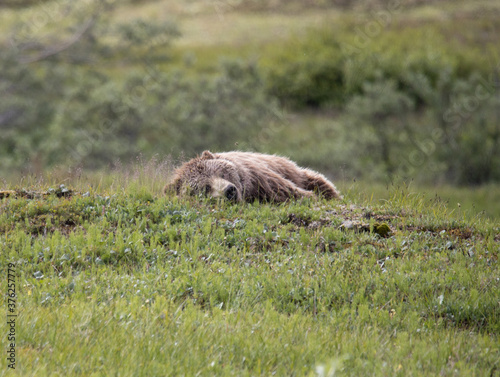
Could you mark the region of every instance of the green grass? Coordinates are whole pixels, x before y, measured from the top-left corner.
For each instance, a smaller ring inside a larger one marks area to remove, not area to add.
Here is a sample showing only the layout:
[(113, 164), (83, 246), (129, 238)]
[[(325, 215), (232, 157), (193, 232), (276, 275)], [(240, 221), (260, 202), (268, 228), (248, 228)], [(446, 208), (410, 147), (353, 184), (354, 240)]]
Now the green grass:
[[(485, 217), (498, 222), (500, 218), (500, 186), (496, 184), (492, 184), (475, 187), (458, 187), (447, 185), (435, 185), (411, 184), (405, 189), (414, 194), (418, 193), (429, 200), (435, 200), (442, 203), (454, 216), (460, 217), (469, 216), (473, 217), (478, 216)], [(361, 201), (371, 203), (378, 203), (391, 200), (394, 190), (401, 189), (406, 184), (383, 184), (379, 182), (362, 181), (342, 181), (337, 185), (344, 191), (348, 190), (353, 198), (357, 201)]]
[[(4, 198), (0, 204), (0, 235), (2, 276), (6, 276), (7, 262), (16, 263), (17, 283), (17, 374), (42, 376), (105, 375), (308, 375), (445, 375), (493, 376), (500, 364), (500, 287), (498, 261), (500, 231), (498, 222), (464, 212), (450, 212), (442, 201), (412, 193), (407, 189), (393, 188), (387, 201), (364, 199), (367, 195), (348, 188), (342, 202), (302, 201), (283, 205), (214, 203), (196, 198), (184, 200), (156, 195), (154, 181), (140, 180), (119, 187), (103, 182), (98, 191), (81, 184), (71, 198), (59, 198), (54, 194), (31, 198)], [(391, 237), (383, 238), (371, 231), (376, 223), (389, 225)], [(0, 358), (1, 374), (7, 370), (6, 359)], [(48, 188), (47, 184), (36, 187), (39, 192)], [(354, 227), (341, 226), (350, 221)]]

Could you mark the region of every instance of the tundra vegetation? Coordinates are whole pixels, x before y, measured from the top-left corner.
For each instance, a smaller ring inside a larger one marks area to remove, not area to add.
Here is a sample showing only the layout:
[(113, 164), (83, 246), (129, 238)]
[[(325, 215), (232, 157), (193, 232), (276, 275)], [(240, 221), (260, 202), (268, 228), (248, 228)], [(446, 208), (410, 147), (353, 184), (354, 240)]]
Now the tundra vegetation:
[[(17, 374), (22, 375), (52, 376), (103, 375), (145, 376), (158, 375), (303, 375), (307, 376), (412, 375), (496, 375), (500, 357), (500, 286), (498, 260), (500, 233), (498, 223), (462, 210), (452, 212), (438, 198), (422, 196), (405, 187), (391, 187), (389, 201), (374, 203), (347, 187), (342, 187), (343, 201), (300, 200), (281, 205), (217, 202), (195, 197), (186, 199), (160, 195), (163, 182), (153, 176), (161, 166), (125, 179), (123, 175), (89, 185), (86, 177), (72, 188), (40, 185), (36, 192), (19, 189), (1, 202), (0, 229), (1, 267), (14, 262), (17, 273)], [(7, 370), (6, 357), (0, 359), (2, 374)]]
[(0, 43), (3, 51), (0, 59), (2, 100), (0, 106), (2, 176), (10, 177), (76, 166), (93, 170), (105, 168), (117, 161), (127, 164), (139, 154), (149, 158), (156, 154), (191, 157), (205, 149), (220, 151), (237, 149), (284, 154), (298, 163), (345, 180), (362, 179), (387, 182), (397, 179), (412, 179), (421, 184), (480, 185), (500, 181), (500, 55), (500, 7), (492, 1), (367, 1), (287, 2), (233, 1), (181, 1), (175, 6), (165, 1), (128, 1), (90, 0), (76, 4), (66, 1), (15, 2), (2, 4)]
[[(500, 248), (500, 147), (499, 63), (500, 5), (494, 1), (377, 1), (355, 0), (301, 1), (124, 1), (88, 0), (84, 2), (13, 0), (0, 3), (0, 188), (6, 190), (0, 199), (0, 267), (6, 280), (8, 263), (15, 263), (18, 318), (16, 324), (16, 375), (145, 375), (392, 375), (497, 376), (500, 369), (500, 289), (498, 255)], [(237, 149), (281, 154), (330, 176), (345, 197), (339, 201), (300, 200), (279, 205), (217, 202), (161, 195), (161, 191), (175, 164), (205, 149), (217, 151)], [(1, 357), (0, 374), (9, 374), (6, 357)]]

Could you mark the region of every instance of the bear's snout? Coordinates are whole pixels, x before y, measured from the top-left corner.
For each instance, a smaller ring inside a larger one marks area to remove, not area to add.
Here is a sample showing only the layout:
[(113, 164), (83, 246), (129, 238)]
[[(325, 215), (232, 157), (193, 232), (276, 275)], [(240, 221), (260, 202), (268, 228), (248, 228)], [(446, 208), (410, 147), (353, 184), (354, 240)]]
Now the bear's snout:
[(224, 190), (224, 194), (227, 199), (232, 201), (237, 200), (237, 188), (233, 185), (228, 185), (228, 187)]
[(215, 178), (210, 182), (211, 191), (207, 194), (214, 198), (223, 198), (232, 201), (240, 201), (241, 197), (237, 186), (229, 181), (222, 178)]

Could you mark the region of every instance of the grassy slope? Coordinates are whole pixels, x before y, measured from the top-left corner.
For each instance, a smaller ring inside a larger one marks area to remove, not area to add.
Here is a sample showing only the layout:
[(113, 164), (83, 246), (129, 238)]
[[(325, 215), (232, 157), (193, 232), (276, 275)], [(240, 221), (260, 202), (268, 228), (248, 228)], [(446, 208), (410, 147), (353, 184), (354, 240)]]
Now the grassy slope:
[[(278, 206), (259, 204), (232, 205), (152, 196), (154, 182), (146, 186), (142, 178), (121, 189), (100, 186), (100, 195), (91, 189), (88, 195), (77, 194), (67, 199), (51, 195), (34, 199), (8, 198), (0, 202), (0, 263), (4, 277), (7, 262), (16, 262), (18, 303), (17, 339), (18, 375), (28, 375), (215, 375), (325, 375), (335, 369), (339, 375), (489, 375), (499, 364), (500, 294), (498, 259), (500, 232), (498, 224), (462, 213), (450, 214), (439, 201), (424, 199), (405, 190), (393, 189), (391, 200), (381, 204), (369, 203), (350, 190), (342, 202), (296, 202)], [(384, 239), (370, 229), (377, 229), (376, 223), (389, 225), (393, 235)], [(6, 359), (0, 358), (0, 375), (6, 371)]]
[[(447, 185), (439, 185), (434, 187), (414, 185), (410, 185), (408, 189), (413, 193), (418, 193), (429, 200), (432, 198), (441, 202), (450, 212), (459, 217), (475, 215), (488, 218), (497, 222), (500, 218), (500, 186), (491, 184), (478, 187), (455, 187)], [(377, 203), (383, 201), (391, 200), (391, 195), (395, 185), (386, 185), (362, 181), (360, 182), (342, 182), (339, 186), (351, 192), (355, 202), (360, 201), (371, 203)]]

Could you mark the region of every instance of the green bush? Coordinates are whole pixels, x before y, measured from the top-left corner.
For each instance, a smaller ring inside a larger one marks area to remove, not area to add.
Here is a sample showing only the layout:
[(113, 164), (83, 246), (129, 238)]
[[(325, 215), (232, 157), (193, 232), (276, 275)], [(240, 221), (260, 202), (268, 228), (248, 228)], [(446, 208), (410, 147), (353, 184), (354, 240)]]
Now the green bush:
[(171, 75), (164, 75), (163, 84), (156, 87), (152, 94), (153, 100), (162, 99), (157, 104), (158, 112), (154, 115), (146, 107), (143, 115), (144, 121), (153, 124), (151, 117), (160, 116), (154, 132), (155, 138), (150, 147), (160, 152), (178, 154), (182, 152), (191, 155), (205, 149), (220, 150), (235, 149), (237, 145), (254, 145), (262, 130), (280, 119), (276, 100), (266, 93), (264, 83), (255, 65), (241, 62), (225, 62), (220, 68), (219, 73), (207, 77), (203, 76), (191, 79), (178, 77), (171, 82)]
[[(372, 20), (361, 23), (347, 20), (333, 27), (311, 31), (303, 36), (290, 39), (288, 43), (269, 51), (261, 65), (266, 75), (269, 92), (295, 111), (315, 111), (317, 107), (329, 110), (338, 125), (307, 126), (307, 132), (300, 130), (301, 137), (288, 136), (279, 148), (325, 169), (332, 170), (328, 165), (346, 167), (350, 174), (378, 177), (382, 176), (416, 178), (431, 182), (449, 182), (463, 184), (478, 184), (498, 180), (500, 133), (498, 126), (498, 108), (499, 94), (494, 85), (496, 72), (489, 59), (494, 55), (491, 42), (484, 43), (482, 51), (477, 48), (475, 39), (452, 39), (458, 30), (456, 25), (444, 24), (415, 25), (403, 28), (397, 24), (379, 28), (379, 33), (367, 34), (365, 29)], [(489, 25), (487, 20), (480, 24), (466, 19), (463, 23), (474, 23), (474, 27)], [(295, 142), (308, 148), (311, 152), (303, 151)], [(281, 146), (287, 142), (296, 146), (289, 148)]]
[[(6, 153), (12, 148), (16, 153), (11, 154), (11, 166), (22, 165), (27, 158), (35, 159), (43, 148), (43, 167), (64, 166), (79, 166), (96, 169), (120, 160), (128, 162), (141, 154), (148, 158), (155, 154), (184, 154), (192, 155), (206, 149), (222, 150), (235, 148), (236, 143), (257, 144), (251, 142), (265, 126), (277, 118), (278, 111), (275, 101), (268, 96), (256, 67), (250, 64), (233, 62), (224, 64), (217, 75), (188, 78), (178, 73), (165, 72), (152, 63), (148, 63), (143, 70), (135, 70), (119, 81), (95, 72), (81, 72), (73, 75), (74, 87), (65, 91), (61, 98), (46, 107), (45, 96), (39, 95), (33, 101), (39, 104), (40, 111), (47, 111), (51, 116), (37, 134), (20, 135), (21, 129), (9, 129), (1, 145)], [(38, 114), (35, 107), (25, 114)], [(28, 130), (32, 125), (31, 121), (24, 121)], [(27, 144), (24, 150), (20, 147), (25, 139)], [(39, 122), (45, 118), (39, 117)]]
[(341, 103), (344, 97), (345, 86), (343, 70), (343, 59), (339, 43), (326, 34), (318, 33), (310, 33), (306, 39), (294, 39), (273, 55), (264, 64), (264, 69), (267, 73), (267, 83), (270, 93), (288, 104), (298, 108), (306, 106), (316, 107), (330, 102)]
[(370, 34), (365, 30), (373, 20), (368, 20), (364, 23), (346, 21), (333, 27), (310, 31), (303, 36), (293, 38), (279, 47), (275, 46), (263, 60), (263, 68), (267, 75), (269, 92), (287, 104), (295, 108), (344, 105), (354, 95), (361, 93), (364, 83), (382, 78), (393, 80), (397, 83), (398, 88), (421, 104), (424, 100), (408, 81), (408, 76), (414, 74), (422, 75), (429, 80), (432, 89), (436, 89), (442, 71), (449, 70), (453, 79), (465, 79), (476, 71), (484, 75), (489, 74), (491, 69), (488, 59), (472, 44), (465, 49), (456, 43), (451, 43), (447, 40), (446, 33), (435, 26), (408, 28), (403, 29), (380, 25), (377, 33)]
[[(133, 53), (145, 48), (154, 57), (159, 57), (153, 53), (163, 48), (177, 34), (174, 25), (136, 22), (118, 27), (105, 27), (111, 6), (105, 2), (98, 2), (87, 5), (83, 11), (73, 4), (68, 6), (64, 20), (56, 31), (50, 28), (50, 23), (40, 24), (37, 29), (30, 29), (29, 20), (14, 26), (12, 32), (23, 31), (19, 38), (13, 38), (12, 45), (3, 45), (0, 60), (0, 91), (6, 99), (0, 103), (0, 124), (2, 131), (0, 142), (0, 153), (6, 157), (1, 167), (2, 173), (8, 170), (31, 172), (40, 175), (44, 169), (58, 165), (66, 166), (84, 161), (86, 166), (97, 167), (108, 162), (107, 157), (120, 158), (131, 153), (140, 137), (141, 122), (132, 106), (121, 106), (124, 96), (134, 102), (136, 93), (124, 95), (122, 78), (117, 79), (109, 71), (117, 59), (121, 63), (124, 52)], [(43, 40), (48, 42), (38, 42), (35, 30), (39, 33), (47, 33)], [(71, 43), (66, 42), (75, 36), (79, 36)], [(81, 34), (75, 33), (75, 29), (80, 30)], [(65, 46), (60, 52), (58, 46)]]
[[(383, 166), (384, 173), (391, 177), (396, 173), (399, 149), (400, 145), (399, 140), (401, 134), (407, 132), (409, 115), (413, 111), (414, 103), (410, 97), (398, 89), (395, 82), (390, 80), (364, 84), (362, 95), (355, 95), (347, 105), (347, 111), (352, 125), (356, 128), (355, 141), (358, 145), (357, 150), (363, 151), (357, 154), (360, 158), (370, 162), (370, 165)], [(372, 137), (364, 144), (360, 144), (360, 140), (356, 135), (369, 133)]]
[(0, 8), (21, 8), (33, 6), (33, 5), (43, 3), (47, 3), (51, 1), (49, 0), (3, 0), (0, 4)]
[[(155, 154), (194, 154), (204, 149), (234, 149), (236, 143), (248, 142), (278, 114), (275, 100), (266, 93), (261, 74), (254, 65), (245, 63), (225, 63), (213, 74), (190, 77), (186, 74), (166, 68), (169, 60), (169, 43), (179, 33), (174, 23), (136, 20), (106, 27), (108, 7), (102, 9), (95, 5), (96, 19), (75, 42), (59, 54), (44, 56), (54, 46), (34, 45), (24, 41), (13, 48), (6, 48), (0, 59), (0, 92), (8, 94), (0, 104), (0, 124), (2, 131), (0, 142), (0, 154), (5, 157), (1, 166), (2, 172), (11, 171), (32, 172), (40, 176), (43, 170), (57, 166), (78, 166), (97, 169), (119, 160), (129, 161), (142, 153), (147, 159)], [(82, 15), (76, 11), (67, 16), (77, 25)], [(49, 31), (53, 40), (64, 39), (68, 36)]]
[(499, 121), (500, 95), (493, 82), (489, 81), (478, 75), (474, 75), (466, 80), (457, 81), (452, 87), (450, 97), (450, 105), (442, 115), (444, 120), (441, 124), (443, 136), (441, 140), (442, 146), (439, 150), (439, 158), (448, 163), (447, 176), (452, 182), (463, 184), (479, 184), (500, 179), (500, 125)]

